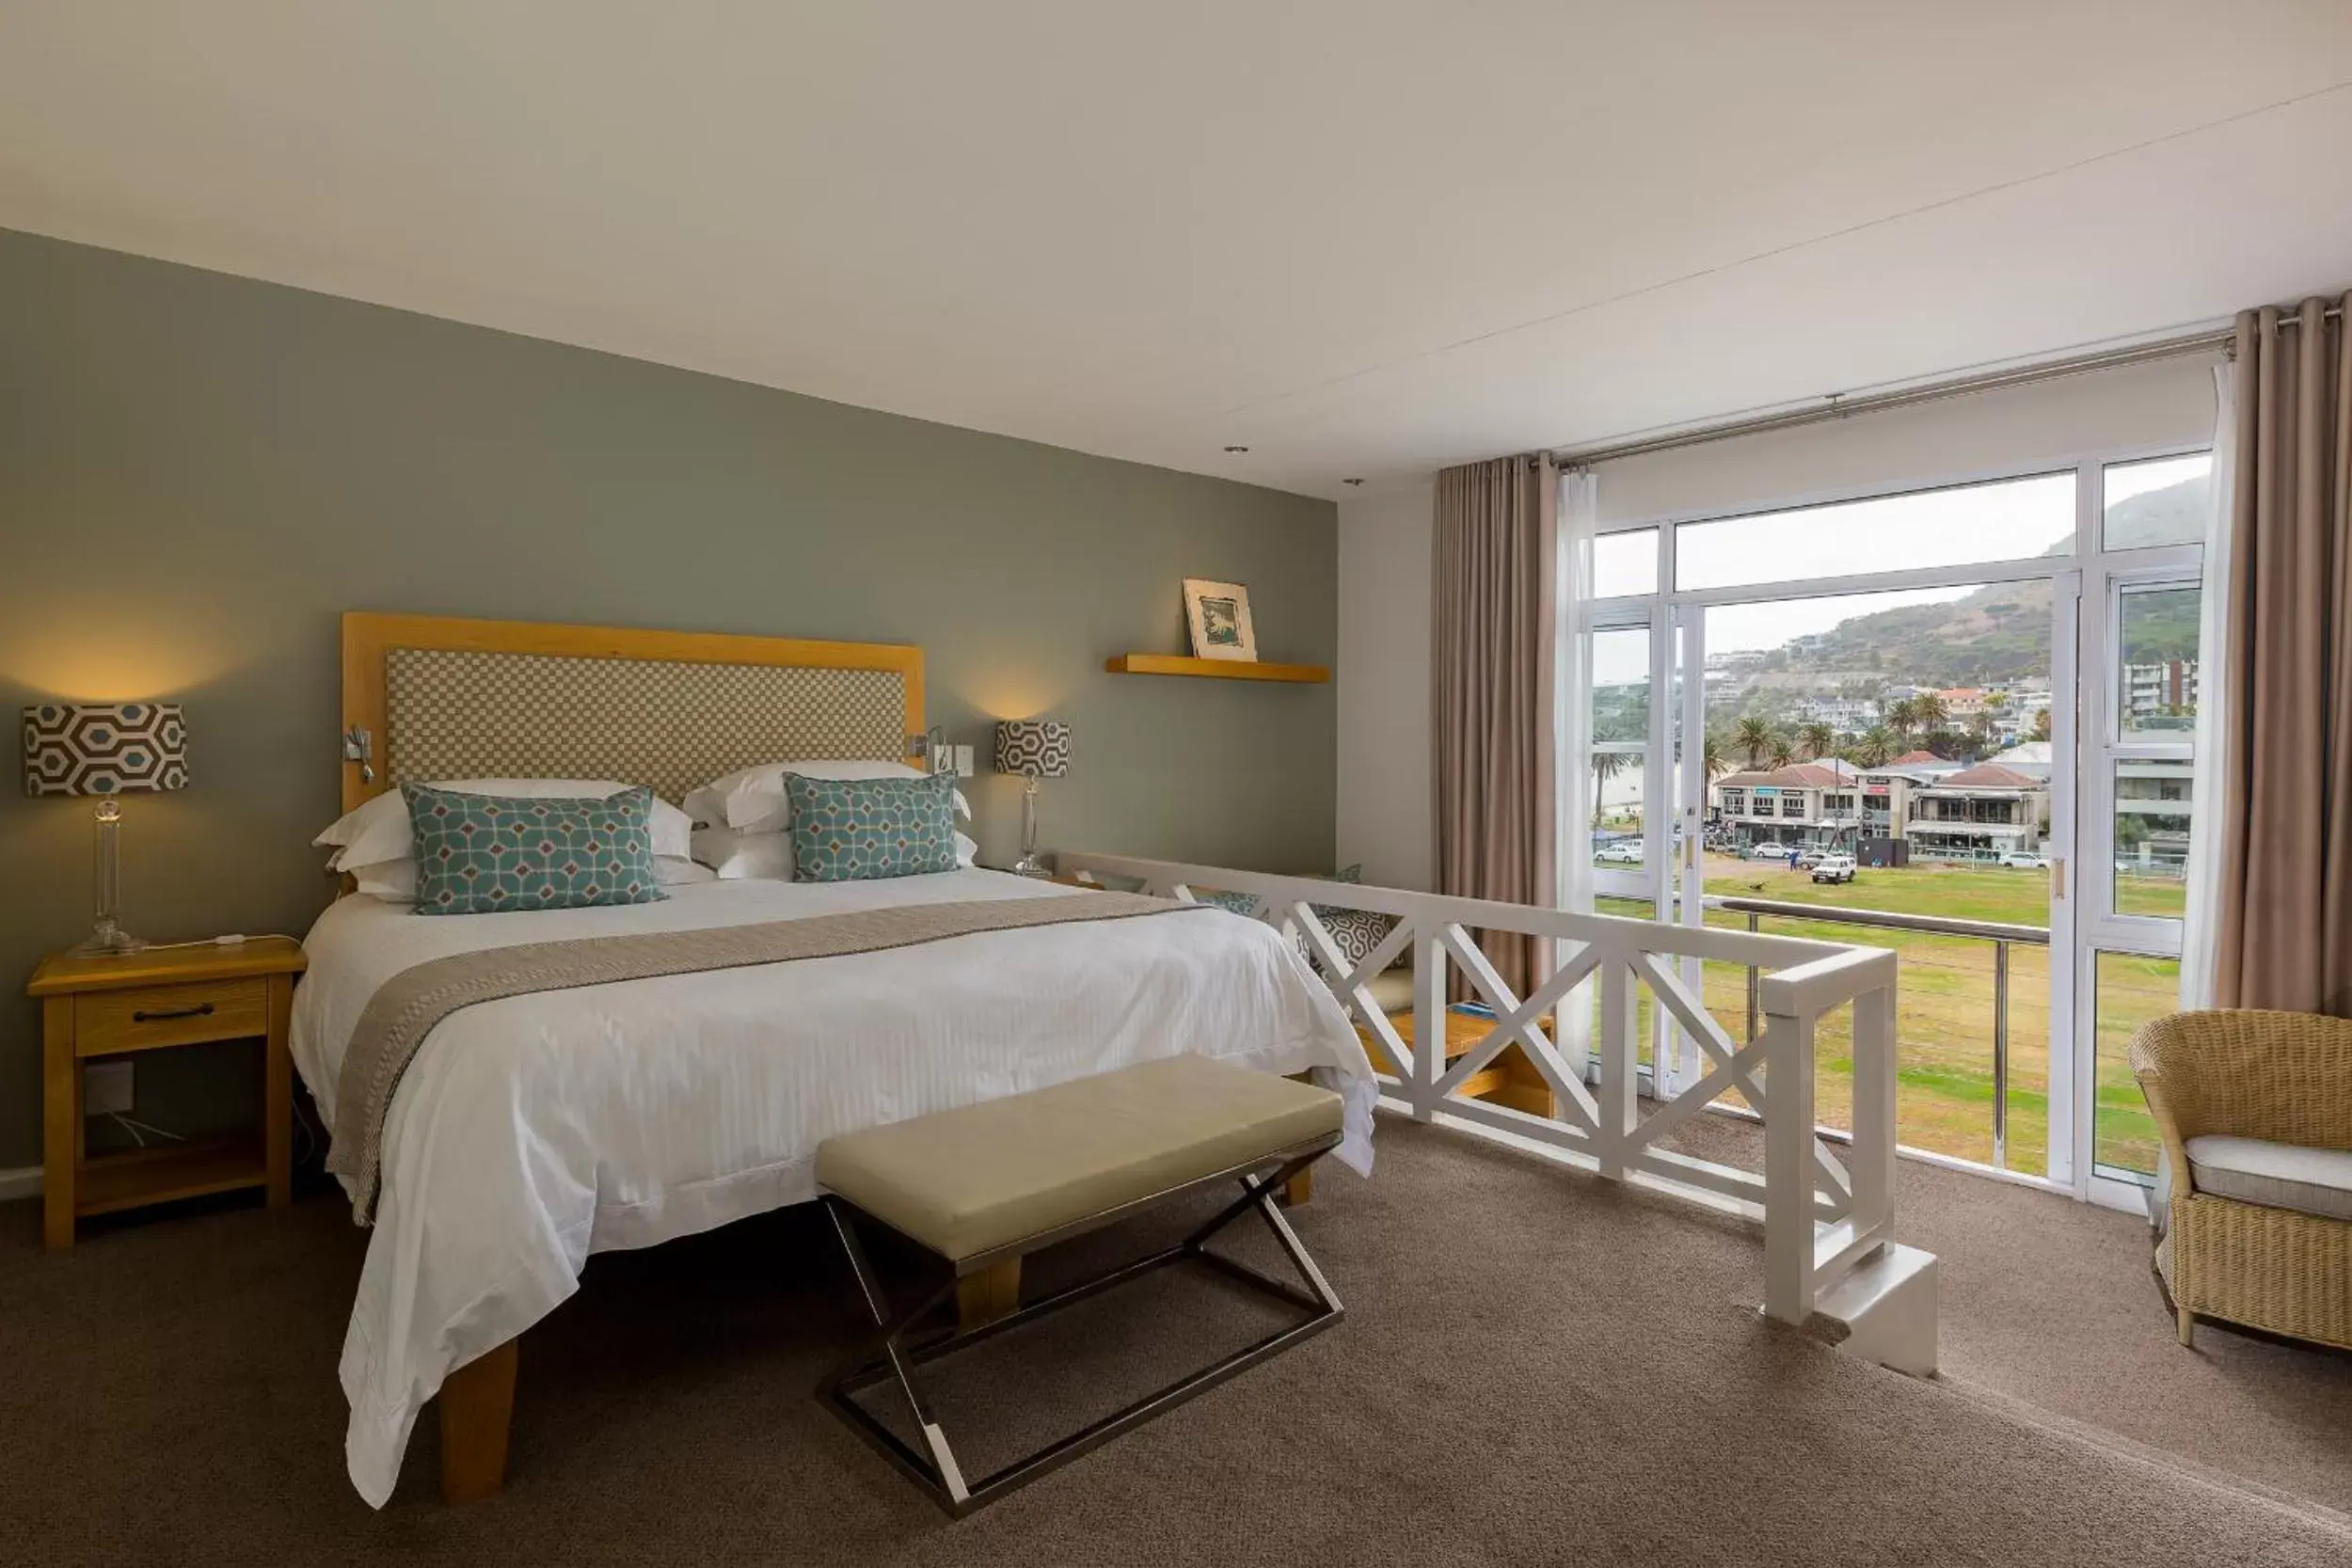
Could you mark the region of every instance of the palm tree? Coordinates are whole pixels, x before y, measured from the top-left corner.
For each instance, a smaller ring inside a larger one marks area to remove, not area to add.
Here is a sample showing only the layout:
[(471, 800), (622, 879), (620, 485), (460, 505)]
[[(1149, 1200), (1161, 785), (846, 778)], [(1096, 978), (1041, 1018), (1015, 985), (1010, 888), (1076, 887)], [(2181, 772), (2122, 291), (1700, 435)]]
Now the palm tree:
[(1759, 768), (1773, 743), (1774, 737), (1771, 725), (1761, 718), (1749, 717), (1739, 720), (1733, 744), (1745, 754), (1750, 768)]
[(1914, 721), (1923, 731), (1933, 731), (1944, 727), (1949, 717), (1949, 705), (1939, 692), (1929, 691), (1918, 694), (1912, 701)]
[(1720, 735), (1710, 732), (1704, 736), (1702, 750), (1702, 763), (1707, 779), (1710, 781), (1730, 769), (1727, 745)]
[(1603, 818), (1603, 807), (1602, 799), (1607, 783), (1622, 770), (1629, 759), (1626, 754), (1613, 752), (1597, 752), (1593, 754), (1592, 760), (1595, 782), (1594, 796), (1594, 828), (1600, 829)]
[(1895, 740), (1904, 749), (1908, 750), (1911, 736), (1921, 721), (1915, 698), (1903, 698), (1886, 705), (1883, 711), (1883, 724), (1894, 733)]
[(1994, 737), (1994, 726), (1989, 711), (1979, 710), (1971, 720), (1968, 732), (1973, 746), (1980, 755), (1991, 751)]
[(1795, 750), (1788, 736), (1775, 732), (1772, 737), (1768, 759), (1770, 765), (1774, 770), (1790, 767), (1796, 759)]
[(1833, 727), (1826, 722), (1816, 721), (1803, 725), (1799, 733), (1801, 741), (1808, 757), (1817, 760), (1826, 757), (1836, 746), (1836, 734)]
[(2048, 742), (2052, 737), (2052, 710), (2046, 707), (2037, 711), (2032, 731), (2032, 739)]
[(1874, 768), (1884, 766), (1896, 752), (1898, 736), (1883, 725), (1873, 725), (1859, 737), (1854, 749), (1857, 761), (1864, 767)]

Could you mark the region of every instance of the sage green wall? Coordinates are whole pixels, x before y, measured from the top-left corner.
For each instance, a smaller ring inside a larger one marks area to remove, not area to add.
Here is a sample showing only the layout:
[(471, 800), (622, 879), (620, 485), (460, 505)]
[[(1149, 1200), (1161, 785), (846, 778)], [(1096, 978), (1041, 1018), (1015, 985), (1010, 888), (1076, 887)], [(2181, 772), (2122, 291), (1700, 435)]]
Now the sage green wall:
[[(1334, 841), (1335, 710), (1330, 689), (1108, 675), (1105, 655), (1183, 647), (1179, 578), (1201, 576), (1248, 583), (1264, 657), (1329, 663), (1335, 652), (1336, 515), (1330, 503), (925, 422), (214, 273), (0, 230), (0, 712), (40, 700), (169, 698), (186, 705), (192, 783), (181, 795), (125, 797), (126, 924), (153, 939), (305, 928), (331, 895), (310, 838), (337, 814), (338, 613), (360, 609), (922, 643), (933, 719), (984, 752), (993, 716), (1049, 711), (1074, 724), (1073, 773), (1044, 795), (1045, 841), (1279, 870), (1327, 869)], [(0, 977), (26, 974), (40, 954), (84, 935), (89, 915), (89, 801), (24, 798), (11, 776), (0, 792)], [(39, 1162), (39, 1044), (34, 1006), (0, 997), (0, 1168)], [(1018, 784), (983, 773), (971, 789), (984, 858), (1010, 858), (1018, 837)], [(202, 1086), (142, 1070), (138, 1115), (166, 1127), (211, 1117)]]

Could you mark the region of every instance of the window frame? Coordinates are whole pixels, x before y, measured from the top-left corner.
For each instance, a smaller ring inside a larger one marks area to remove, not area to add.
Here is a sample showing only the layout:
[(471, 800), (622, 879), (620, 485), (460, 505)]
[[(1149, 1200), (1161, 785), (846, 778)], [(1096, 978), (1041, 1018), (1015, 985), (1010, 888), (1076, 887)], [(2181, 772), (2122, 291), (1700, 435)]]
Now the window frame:
[[(2100, 959), (2104, 955), (2177, 961), (2184, 956), (2185, 918), (2119, 913), (2116, 910), (2116, 768), (2122, 761), (2195, 761), (2194, 731), (2178, 742), (2122, 739), (2122, 594), (2135, 589), (2204, 587), (2203, 543), (2106, 548), (2106, 471), (2131, 463), (2212, 452), (2210, 441), (2087, 459), (2079, 467), (2085, 524), (2077, 543), (2092, 546), (2080, 558), (2084, 573), (2081, 643), (2087, 657), (2078, 688), (2077, 811), (2078, 919), (2074, 943), (2074, 1137), (2082, 1158), (2074, 1184), (2079, 1196), (2103, 1206), (2144, 1212), (2152, 1177), (2099, 1163), (2096, 1122)], [(2207, 650), (2199, 648), (2201, 684)]]
[[(1661, 786), (1657, 742), (1663, 705), (1659, 668), (1659, 638), (1650, 607), (1654, 594), (1632, 594), (1593, 600), (1584, 632), (1588, 640), (1609, 632), (1642, 631), (1650, 635), (1645, 736), (1637, 740), (1591, 741), (1591, 754), (1609, 753), (1640, 757), (1643, 761), (1643, 864), (1636, 869), (1600, 863), (1597, 859), (1590, 861), (1594, 896), (1646, 900), (1656, 907), (1663, 850), (1657, 803)], [(1589, 822), (1580, 826), (1585, 853), (1590, 856)], [(1589, 756), (1579, 763), (1589, 767)]]
[[(2052, 653), (2052, 765), (2074, 768), (2074, 789), (2057, 795), (2047, 845), (2074, 871), (2061, 910), (2053, 907), (2053, 942), (2062, 935), (2067, 958), (2053, 954), (2051, 981), (2069, 1024), (2071, 1071), (2051, 1074), (2049, 1176), (2037, 1178), (1969, 1165), (1999, 1179), (2051, 1188), (2108, 1206), (2143, 1211), (2144, 1189), (2095, 1168), (2096, 965), (2101, 952), (2156, 958), (2180, 958), (2183, 922), (2162, 917), (2115, 915), (2112, 911), (2114, 837), (2112, 751), (2193, 753), (2193, 742), (2116, 742), (2107, 727), (2122, 647), (2108, 634), (2118, 583), (2203, 586), (2202, 543), (2106, 548), (2106, 473), (2109, 467), (2211, 452), (2211, 438), (2185, 441), (2084, 448), (2056, 458), (1957, 470), (1907, 483), (1836, 485), (1757, 503), (1701, 506), (1606, 520), (1595, 531), (1613, 535), (1655, 529), (1658, 553), (1655, 592), (1593, 601), (1588, 626), (1647, 625), (1653, 633), (1652, 744), (1645, 779), (1645, 863), (1638, 874), (1595, 875), (1597, 895), (1655, 897), (1661, 919), (1675, 919), (1677, 878), (1664, 872), (1668, 824), (1686, 810), (1680, 791), (1661, 806), (1678, 776), (1671, 755), (1677, 721), (1690, 722), (1689, 696), (1676, 688), (1672, 655), (1689, 615), (1711, 606), (2046, 579), (2070, 609), (2059, 615)], [(1682, 526), (2058, 474), (2071, 470), (2075, 478), (2076, 517), (2071, 554), (1700, 589), (1677, 586), (1676, 540)]]
[[(2082, 716), (2077, 794), (2084, 829), (2076, 859), (2081, 870), (2082, 945), (2146, 957), (2180, 958), (2184, 937), (2182, 918), (2124, 913), (2116, 909), (2116, 768), (2131, 761), (2195, 762), (2194, 731), (2182, 740), (2122, 739), (2123, 682), (2122, 608), (2125, 593), (2156, 589), (2203, 588), (2202, 545), (2152, 546), (2097, 554), (2087, 567), (2085, 604), (2084, 639), (2093, 657), (2085, 661), (2096, 673), (2079, 693)], [(2199, 647), (2201, 684), (2205, 651)], [(2184, 457), (2208, 448), (2169, 454)], [(2104, 525), (2104, 489), (2098, 513)], [(2197, 802), (2187, 801), (2192, 821)], [(2095, 475), (2103, 485), (2104, 464)]]

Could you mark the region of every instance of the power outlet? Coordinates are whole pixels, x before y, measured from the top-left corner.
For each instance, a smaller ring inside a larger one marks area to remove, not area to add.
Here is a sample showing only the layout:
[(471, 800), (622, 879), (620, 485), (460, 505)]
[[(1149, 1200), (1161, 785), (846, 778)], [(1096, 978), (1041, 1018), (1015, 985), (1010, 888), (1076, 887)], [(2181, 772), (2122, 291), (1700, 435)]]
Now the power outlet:
[(954, 771), (958, 776), (968, 778), (974, 776), (975, 767), (975, 747), (960, 743), (952, 748)]
[(88, 1063), (84, 1068), (84, 1108), (86, 1117), (118, 1114), (128, 1115), (135, 1107), (135, 1063), (124, 1060)]

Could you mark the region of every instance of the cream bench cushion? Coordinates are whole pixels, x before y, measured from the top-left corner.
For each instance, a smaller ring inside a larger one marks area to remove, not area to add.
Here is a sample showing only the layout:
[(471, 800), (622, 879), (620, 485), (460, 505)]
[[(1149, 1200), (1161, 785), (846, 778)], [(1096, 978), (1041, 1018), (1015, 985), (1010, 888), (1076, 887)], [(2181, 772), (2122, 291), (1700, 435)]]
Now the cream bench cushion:
[(1313, 1085), (1199, 1056), (1182, 1055), (835, 1137), (819, 1146), (817, 1181), (850, 1203), (953, 1261), (987, 1253), (1341, 1132), (1341, 1097)]

